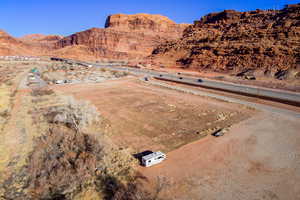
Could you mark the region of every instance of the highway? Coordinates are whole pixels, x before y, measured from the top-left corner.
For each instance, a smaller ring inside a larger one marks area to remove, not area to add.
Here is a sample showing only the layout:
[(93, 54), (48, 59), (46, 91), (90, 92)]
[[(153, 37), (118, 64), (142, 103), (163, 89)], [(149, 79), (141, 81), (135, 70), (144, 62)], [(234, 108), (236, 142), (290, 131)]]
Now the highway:
[(102, 65), (95, 63), (90, 63), (86, 62), (67, 59), (59, 58), (52, 58), (52, 60), (63, 61), (71, 64), (74, 63), (81, 65), (88, 66), (92, 66), (126, 72), (138, 75), (141, 75), (161, 80), (175, 82), (185, 84), (198, 86), (208, 88), (225, 91), (229, 92), (236, 93), (248, 96), (254, 96), (260, 98), (267, 99), (280, 102), (297, 106), (300, 106), (300, 93), (266, 88), (246, 85), (237, 84), (225, 82), (203, 78), (191, 77), (183, 76), (179, 74), (173, 74), (151, 70), (137, 68), (125, 67), (118, 66), (116, 65), (112, 66)]

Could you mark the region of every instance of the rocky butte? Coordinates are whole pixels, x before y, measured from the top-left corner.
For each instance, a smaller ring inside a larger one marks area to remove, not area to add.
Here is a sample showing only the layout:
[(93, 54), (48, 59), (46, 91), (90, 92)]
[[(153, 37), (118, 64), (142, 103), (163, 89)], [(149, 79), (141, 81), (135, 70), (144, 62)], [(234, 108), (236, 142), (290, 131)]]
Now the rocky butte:
[(204, 17), (185, 30), (183, 35), (180, 39), (163, 43), (156, 48), (150, 58), (154, 64), (164, 65), (165, 66), (186, 68), (203, 71), (204, 70), (211, 70), (221, 72), (226, 72), (241, 73), (255, 70), (266, 75), (270, 74), (277, 75), (282, 78), (280, 75), (299, 76), (300, 66), (300, 4), (286, 6), (283, 10), (259, 10), (247, 12), (239, 12), (232, 10), (226, 10), (222, 12), (209, 14)]
[(105, 28), (94, 28), (71, 35), (60, 40), (56, 45), (56, 49), (60, 49), (60, 55), (67, 56), (71, 52), (78, 52), (78, 57), (84, 59), (84, 57), (79, 55), (79, 52), (86, 52), (87, 56), (91, 57), (111, 59), (130, 59), (128, 60), (136, 59), (140, 59), (151, 54), (154, 48), (161, 43), (171, 40), (175, 40), (181, 37), (184, 30), (188, 25), (184, 24), (177, 24), (166, 17), (160, 15), (140, 14), (131, 15), (119, 14), (108, 16), (106, 21)]

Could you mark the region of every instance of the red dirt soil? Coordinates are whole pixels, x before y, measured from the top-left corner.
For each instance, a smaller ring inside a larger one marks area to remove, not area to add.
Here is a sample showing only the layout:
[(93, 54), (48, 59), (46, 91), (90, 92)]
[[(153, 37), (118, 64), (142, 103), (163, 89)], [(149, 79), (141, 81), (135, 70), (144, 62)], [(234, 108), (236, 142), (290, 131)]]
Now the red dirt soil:
[(274, 199), (297, 199), (300, 197), (299, 182), (300, 178), (299, 174), (300, 166), (299, 159), (300, 145), (300, 136), (297, 131), (300, 127), (296, 119), (278, 115), (277, 116), (267, 113), (261, 113), (253, 117), (232, 127), (229, 133), (222, 137), (218, 138), (211, 137), (186, 145), (167, 154), (167, 160), (156, 166), (149, 168), (140, 167), (140, 172), (152, 181), (149, 182), (154, 183), (157, 176), (164, 176), (168, 178), (172, 184), (164, 194), (173, 198), (184, 199)]

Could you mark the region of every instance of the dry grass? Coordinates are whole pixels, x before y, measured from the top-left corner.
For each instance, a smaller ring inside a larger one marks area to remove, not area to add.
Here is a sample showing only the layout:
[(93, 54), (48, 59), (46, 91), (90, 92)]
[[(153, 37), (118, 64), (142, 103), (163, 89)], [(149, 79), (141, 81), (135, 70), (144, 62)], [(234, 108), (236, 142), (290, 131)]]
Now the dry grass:
[(34, 117), (35, 124), (47, 124), (47, 118), (41, 116), (52, 114), (52, 116), (65, 115), (67, 119), (75, 119), (76, 126), (80, 127), (80, 129), (70, 126), (64, 121), (53, 123), (48, 123), (48, 129), (42, 128), (38, 129), (44, 132), (34, 140), (34, 146), (31, 152), (28, 156), (25, 166), (20, 170), (11, 175), (3, 184), (4, 191), (3, 198), (6, 199), (73, 199), (77, 196), (89, 194), (96, 197), (107, 196), (107, 191), (106, 180), (111, 178), (121, 185), (125, 185), (132, 180), (135, 173), (134, 167), (137, 163), (126, 149), (120, 149), (116, 147), (106, 138), (101, 133), (93, 134), (88, 134), (82, 131), (93, 122), (100, 119), (99, 115), (93, 107), (87, 103), (77, 101), (69, 97), (64, 98), (64, 105), (41, 109), (45, 103), (38, 101), (50, 96), (42, 92), (38, 95), (30, 96), (38, 102), (34, 111), (27, 113)]
[(31, 93), (32, 96), (41, 96), (54, 94), (54, 91), (48, 88), (43, 89), (39, 88), (40, 89), (33, 89)]
[(0, 87), (0, 131), (1, 131), (9, 115), (11, 107), (11, 88), (9, 86), (3, 85), (1, 86)]
[(124, 151), (112, 147), (113, 145), (108, 143), (104, 137), (98, 137), (72, 130), (63, 126), (54, 126), (47, 132), (36, 139), (33, 151), (29, 156), (25, 167), (5, 182), (5, 188), (4, 199), (72, 199), (76, 196), (88, 190), (92, 189), (94, 195), (99, 196), (105, 196), (112, 200), (114, 195), (110, 194), (112, 190), (120, 192), (129, 192), (127, 186), (128, 182), (134, 183), (134, 161), (132, 157)]
[[(96, 176), (97, 169), (103, 169), (101, 162), (103, 155), (102, 151), (103, 147), (97, 139), (89, 135), (73, 131), (64, 127), (54, 127), (42, 136), (36, 139), (34, 150), (32, 152), (29, 156), (26, 167), (6, 186), (6, 191), (4, 195), (5, 199), (56, 199), (54, 198), (64, 199), (77, 193), (87, 185), (91, 183)], [(15, 185), (19, 184), (23, 184), (23, 191), (20, 193), (15, 190)], [(24, 177), (21, 181), (15, 178), (18, 177)]]
[(62, 128), (55, 128), (50, 130), (47, 134), (37, 139), (36, 146), (34, 152), (30, 155), (27, 169), (29, 176), (28, 182), (29, 194), (40, 199), (51, 198), (58, 196), (69, 196), (79, 191), (85, 184), (89, 184), (96, 175), (97, 169), (102, 169), (103, 167), (101, 161), (104, 155), (102, 151), (103, 147), (99, 141), (90, 135), (79, 133)]

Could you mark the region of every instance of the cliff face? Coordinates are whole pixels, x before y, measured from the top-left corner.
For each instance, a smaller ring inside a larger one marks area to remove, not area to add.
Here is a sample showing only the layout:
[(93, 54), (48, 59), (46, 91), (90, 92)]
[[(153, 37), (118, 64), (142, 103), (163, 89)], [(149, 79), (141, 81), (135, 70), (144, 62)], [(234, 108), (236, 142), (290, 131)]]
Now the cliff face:
[(112, 15), (108, 17), (106, 21), (105, 28), (107, 28), (129, 32), (138, 32), (142, 33), (146, 35), (159, 35), (159, 36), (171, 39), (177, 39), (182, 36), (183, 30), (189, 25), (185, 24), (177, 24), (168, 18), (164, 16), (159, 15), (141, 14), (129, 15), (119, 14), (115, 14), (117, 15)]
[(265, 73), (282, 70), (300, 68), (300, 4), (295, 5), (290, 5), (283, 9), (278, 11), (273, 10), (265, 11), (258, 10), (250, 12), (238, 12), (231, 10), (226, 10), (222, 12), (210, 14), (195, 22), (193, 26), (188, 27), (185, 31), (182, 38), (176, 41), (167, 42), (158, 46), (153, 52), (151, 59), (156, 63), (161, 63), (170, 66), (179, 66), (185, 68), (191, 68), (201, 70), (206, 69), (225, 72), (230, 71), (242, 71), (256, 69), (263, 69)]
[(109, 16), (106, 21), (105, 28), (94, 28), (74, 34), (64, 38), (56, 35), (50, 35), (34, 34), (25, 36), (21, 38), (14, 38), (4, 33), (0, 34), (0, 39), (2, 42), (0, 45), (0, 55), (52, 55), (85, 60), (106, 59), (138, 60), (150, 55), (156, 46), (167, 41), (177, 39), (181, 37), (184, 30), (188, 25), (184, 24), (177, 24), (166, 17), (158, 15), (141, 14), (131, 15), (118, 14)]
[(71, 46), (76, 46), (78, 45), (86, 47), (88, 50), (87, 54), (92, 54), (97, 58), (120, 59), (139, 59), (149, 55), (157, 45), (168, 40), (177, 39), (182, 36), (183, 30), (189, 25), (179, 25), (165, 17), (157, 15), (140, 14), (134, 15), (127, 15), (120, 14), (109, 16), (106, 21), (105, 29), (98, 28), (94, 28), (81, 32), (72, 35), (64, 38), (57, 42), (56, 47), (58, 49), (65, 48)]

